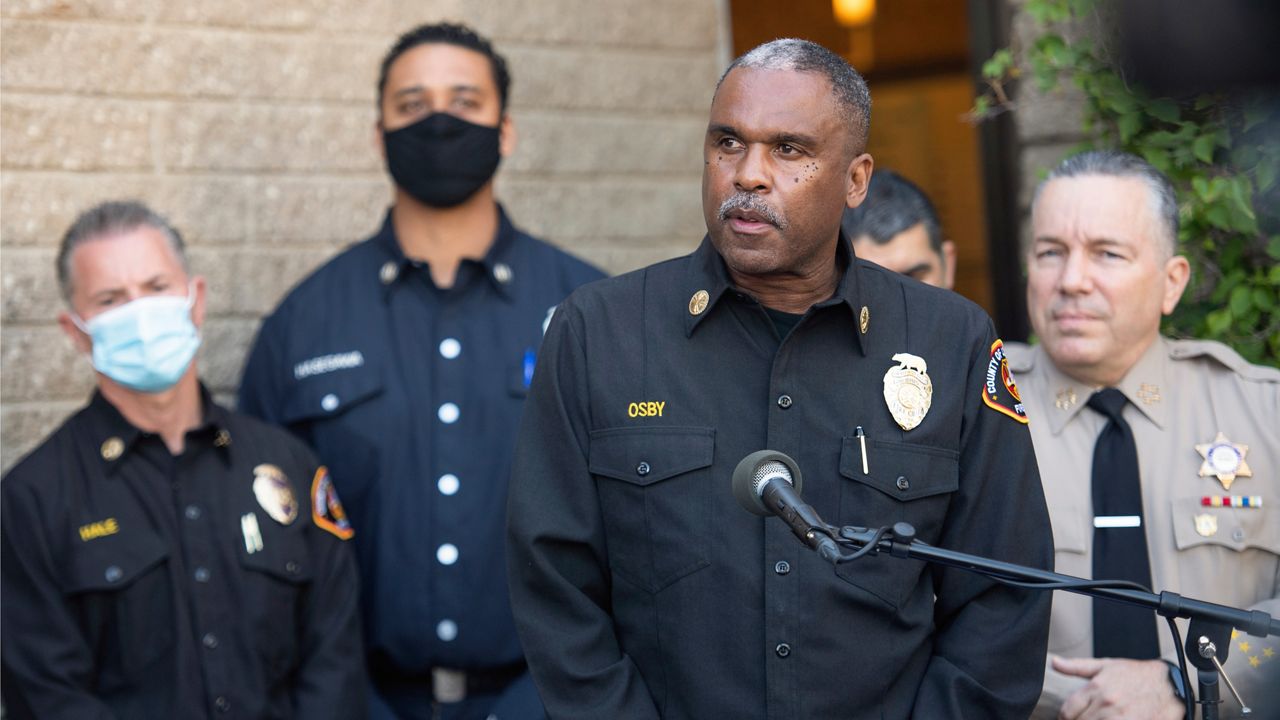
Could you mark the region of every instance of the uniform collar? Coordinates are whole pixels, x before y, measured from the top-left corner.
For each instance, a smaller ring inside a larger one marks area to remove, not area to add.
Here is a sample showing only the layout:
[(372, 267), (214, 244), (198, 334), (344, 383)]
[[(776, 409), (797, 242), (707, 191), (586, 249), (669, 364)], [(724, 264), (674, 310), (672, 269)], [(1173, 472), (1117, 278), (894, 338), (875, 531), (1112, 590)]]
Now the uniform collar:
[[(484, 257), (477, 261), (464, 260), (462, 264), (476, 263), (482, 268), (486, 279), (502, 298), (510, 302), (515, 300), (515, 285), (524, 279), (516, 277), (512, 258), (518, 232), (507, 216), (501, 204), (497, 204), (498, 226), (495, 237)], [(396, 235), (392, 218), (392, 209), (388, 209), (381, 227), (373, 239), (375, 246), (380, 250), (379, 257), (381, 261), (373, 271), (383, 288), (383, 300), (389, 300), (391, 290), (398, 287), (408, 267), (415, 263), (405, 255)]]
[[(1166, 426), (1166, 404), (1162, 395), (1166, 390), (1164, 380), (1167, 351), (1165, 339), (1158, 337), (1125, 376), (1117, 387), (1125, 396), (1127, 400), (1160, 429)], [(1049, 417), (1051, 431), (1055, 435), (1060, 434), (1067, 424), (1082, 411), (1092, 393), (1099, 389), (1074, 379), (1059, 370), (1049, 357), (1042, 345), (1036, 346), (1037, 364), (1042, 364), (1046, 381), (1043, 386), (1051, 396), (1046, 400), (1053, 405)]]
[[(686, 336), (691, 336), (703, 320), (714, 312), (727, 292), (741, 292), (733, 286), (723, 259), (715, 249), (707, 235), (691, 257), (682, 300), (688, 304), (679, 309), (685, 316)], [(864, 307), (861, 296), (860, 267), (849, 241), (841, 229), (836, 251), (836, 261), (845, 268), (832, 297), (815, 304), (816, 309), (839, 305), (849, 309), (855, 328), (859, 323), (859, 317)], [(866, 355), (865, 342), (860, 331), (854, 334), (854, 341), (861, 353)], [(698, 295), (703, 292), (707, 293), (705, 309), (697, 313), (693, 312), (699, 304)]]
[[(127, 456), (134, 451), (144, 432), (131, 424), (102, 394), (100, 390), (95, 389), (87, 409), (90, 436), (95, 445), (91, 450), (101, 461), (107, 475), (113, 475)], [(208, 435), (211, 444), (220, 450), (219, 455), (229, 462), (232, 442), (228, 411), (216, 404), (205, 386), (201, 382), (199, 389), (202, 410), (200, 424), (187, 434), (201, 437)]]

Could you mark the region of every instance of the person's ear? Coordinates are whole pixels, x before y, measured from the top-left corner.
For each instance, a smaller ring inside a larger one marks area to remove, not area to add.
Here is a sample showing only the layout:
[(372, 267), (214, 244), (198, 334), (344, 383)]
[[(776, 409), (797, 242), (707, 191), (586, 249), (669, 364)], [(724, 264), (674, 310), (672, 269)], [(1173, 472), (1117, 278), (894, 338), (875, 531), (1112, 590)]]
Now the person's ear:
[(201, 276), (196, 275), (191, 279), (191, 292), (195, 294), (192, 301), (191, 314), (193, 323), (197, 329), (202, 329), (206, 311), (207, 285), (206, 280)]
[(1170, 315), (1176, 307), (1189, 281), (1190, 275), (1190, 268), (1188, 260), (1183, 255), (1177, 255), (1166, 261), (1164, 268), (1164, 291), (1161, 304), (1161, 310), (1164, 315)]
[(953, 289), (954, 285), (956, 270), (956, 251), (955, 242), (948, 240), (944, 240), (941, 245), (943, 265), (943, 287), (947, 289)]
[(503, 117), (499, 124), (500, 138), (500, 155), (504, 158), (511, 156), (517, 146), (518, 136), (516, 125), (511, 115), (504, 113)]
[(848, 170), (849, 182), (845, 205), (849, 208), (856, 208), (863, 202), (868, 190), (874, 163), (872, 156), (866, 153), (861, 153), (851, 160)]
[(70, 312), (66, 310), (62, 310), (57, 317), (57, 321), (60, 328), (70, 339), (78, 351), (83, 354), (91, 354), (92, 350), (92, 341), (89, 335), (77, 325)]

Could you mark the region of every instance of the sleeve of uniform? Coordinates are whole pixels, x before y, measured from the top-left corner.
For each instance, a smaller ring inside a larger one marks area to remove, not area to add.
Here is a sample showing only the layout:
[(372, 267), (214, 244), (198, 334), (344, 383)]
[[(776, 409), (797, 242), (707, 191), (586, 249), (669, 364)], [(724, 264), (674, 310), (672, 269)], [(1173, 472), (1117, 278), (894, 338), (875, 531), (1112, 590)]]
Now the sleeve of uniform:
[(600, 718), (640, 720), (659, 716), (635, 663), (620, 649), (610, 614), (610, 581), (598, 494), (587, 464), (589, 401), (587, 394), (587, 362), (581, 337), (581, 317), (568, 301), (556, 312), (544, 339), (542, 354), (526, 402), (515, 454), (508, 506), (508, 576), (516, 624), (533, 675), (549, 717), (561, 720)]
[[(339, 533), (349, 536), (349, 529), (331, 526), (334, 512), (323, 505), (314, 511), (309, 536), (309, 550), (315, 576), (303, 611), (301, 651), (302, 658), (295, 688), (295, 717), (332, 719), (365, 718), (367, 711), (367, 679), (364, 661), (359, 606), (359, 579), (352, 550)], [(308, 457), (312, 483), (308, 508), (318, 502), (315, 488), (327, 472)]]
[(89, 693), (94, 670), (94, 655), (80, 631), (72, 610), (67, 604), (57, 579), (57, 570), (44, 534), (39, 502), (29, 488), (6, 479), (3, 486), (0, 564), (4, 598), (0, 606), (3, 677), (0, 681), (7, 717), (16, 720), (28, 718), (79, 720), (112, 718), (111, 712)]
[(281, 372), (282, 342), (278, 319), (280, 310), (268, 316), (261, 325), (243, 370), (237, 400), (237, 411), (280, 425), (280, 408), (284, 405), (281, 397), (282, 389), (278, 377)]
[[(960, 717), (1027, 718), (1039, 696), (1047, 647), (1051, 593), (1013, 588), (961, 569), (932, 566), (936, 594), (934, 651), (919, 689), (913, 715), (920, 718)], [(968, 378), (961, 436), (960, 487), (953, 497), (940, 547), (1048, 570), (1053, 568), (1053, 545), (1048, 515), (1028, 429), (1022, 420), (987, 406), (982, 395), (996, 339), (991, 325), (987, 320), (984, 345), (971, 350), (972, 364)]]

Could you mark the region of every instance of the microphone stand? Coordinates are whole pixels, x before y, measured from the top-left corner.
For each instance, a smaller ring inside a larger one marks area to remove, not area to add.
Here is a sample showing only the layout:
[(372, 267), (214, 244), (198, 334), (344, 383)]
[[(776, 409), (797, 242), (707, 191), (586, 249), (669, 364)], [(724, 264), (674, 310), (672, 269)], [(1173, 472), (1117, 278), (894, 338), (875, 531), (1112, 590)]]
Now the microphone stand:
[[(1227, 654), (1217, 649), (1229, 644), (1229, 640), (1215, 645), (1210, 639), (1215, 634), (1201, 624), (1218, 631), (1219, 638), (1223, 627), (1229, 639), (1230, 628), (1237, 628), (1255, 637), (1280, 636), (1280, 619), (1272, 619), (1266, 612), (1245, 610), (1186, 597), (1169, 591), (1153, 593), (1125, 581), (1090, 580), (935, 547), (916, 539), (915, 528), (908, 523), (900, 522), (889, 528), (872, 529), (850, 526), (840, 528), (828, 527), (828, 531), (838, 544), (857, 548), (856, 552), (840, 554), (832, 560), (833, 564), (849, 562), (868, 554), (884, 553), (897, 558), (909, 558), (962, 569), (984, 575), (1002, 582), (1032, 589), (1061, 590), (1119, 601), (1150, 609), (1167, 619), (1176, 636), (1177, 632), (1171, 618), (1190, 618), (1193, 625), (1188, 640), (1203, 638), (1203, 643), (1192, 653), (1193, 663), (1200, 669), (1199, 686), (1202, 719), (1211, 720), (1218, 718), (1218, 668), (1214, 661)], [(1184, 683), (1190, 691), (1181, 641), (1177, 645)], [(1187, 701), (1188, 720), (1193, 716), (1189, 697)]]

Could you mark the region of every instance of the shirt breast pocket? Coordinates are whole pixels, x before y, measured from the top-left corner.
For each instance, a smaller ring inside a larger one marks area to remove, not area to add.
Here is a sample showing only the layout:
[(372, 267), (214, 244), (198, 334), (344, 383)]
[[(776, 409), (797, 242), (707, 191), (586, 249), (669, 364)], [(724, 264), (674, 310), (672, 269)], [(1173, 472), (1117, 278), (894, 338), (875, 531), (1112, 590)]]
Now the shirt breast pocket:
[(303, 379), (294, 384), (282, 407), (282, 421), (288, 427), (303, 436), (327, 465), (344, 499), (350, 504), (357, 505), (372, 481), (379, 473), (380, 463), (379, 448), (382, 435), (393, 421), (372, 402), (384, 393), (384, 379), (376, 367), (362, 366)]
[[(939, 538), (952, 495), (959, 487), (959, 452), (950, 449), (878, 440), (867, 440), (868, 473), (862, 473), (863, 457), (860, 440), (855, 437), (845, 437), (842, 442), (840, 473), (845, 479), (840, 492), (840, 524), (876, 528), (904, 521), (914, 526), (918, 539), (935, 544)], [(916, 584), (926, 565), (920, 561), (907, 561), (868, 557), (837, 566), (837, 576), (897, 608)]]
[(714, 458), (714, 429), (698, 427), (648, 427), (599, 430), (590, 434), (589, 467), (598, 484), (610, 564), (613, 573), (653, 594), (710, 564), (708, 550), (712, 487), (710, 468)]
[(289, 527), (277, 525), (272, 519), (260, 516), (258, 520), (263, 539), (261, 549), (250, 552), (242, 545), (239, 550), (244, 582), (243, 608), (252, 619), (252, 631), (249, 636), (256, 639), (263, 664), (272, 679), (281, 679), (292, 671), (299, 653), (302, 626), (301, 621), (305, 611), (305, 593), (311, 582), (313, 575), (303, 529), (296, 524), (308, 521), (301, 516)]
[(82, 629), (97, 657), (118, 658), (123, 677), (113, 677), (110, 669), (114, 663), (106, 662), (104, 674), (97, 679), (99, 689), (135, 684), (156, 664), (171, 659), (175, 636), (175, 616), (173, 584), (168, 563), (169, 551), (161, 537), (148, 533), (130, 533), (96, 538), (74, 548), (69, 561), (64, 567), (64, 591), (71, 602), (79, 607)]

